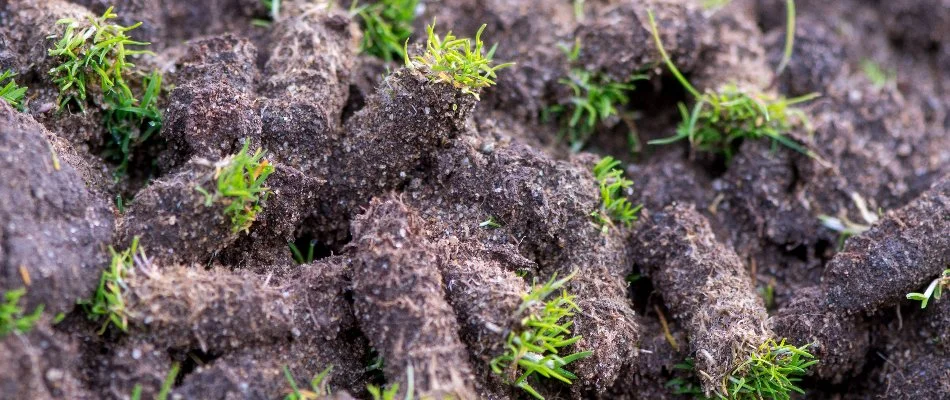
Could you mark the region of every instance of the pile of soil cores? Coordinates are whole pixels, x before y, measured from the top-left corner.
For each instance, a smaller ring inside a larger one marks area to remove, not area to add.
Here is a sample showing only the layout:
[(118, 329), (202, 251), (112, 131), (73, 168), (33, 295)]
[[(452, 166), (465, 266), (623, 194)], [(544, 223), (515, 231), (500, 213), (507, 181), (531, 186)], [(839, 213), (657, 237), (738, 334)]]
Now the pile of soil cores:
[[(946, 0), (798, 0), (792, 59), (779, 73), (786, 33), (785, 0), (419, 0), (409, 54), (423, 51), (426, 25), (436, 21), (436, 33), (473, 37), (483, 23), (486, 45), (498, 44), (493, 60), (516, 64), (498, 71), (497, 83), (474, 95), (413, 68), (359, 52), (363, 27), (347, 1), (282, 0), (277, 19), (260, 0), (0, 0), (0, 71), (12, 70), (19, 85), (30, 87), (22, 111), (0, 100), (0, 293), (23, 289), (22, 310), (44, 309), (32, 329), (0, 336), (0, 399), (101, 399), (158, 398), (174, 365), (167, 399), (280, 399), (293, 393), (288, 375), (304, 390), (314, 376), (332, 365), (321, 398), (372, 399), (367, 386), (398, 387), (396, 398), (527, 399), (532, 397), (489, 366), (521, 321), (516, 312), (535, 283), (576, 273), (565, 286), (579, 308), (569, 329), (580, 338), (561, 354), (590, 350), (593, 354), (567, 365), (574, 383), (532, 378), (531, 385), (547, 399), (691, 399), (673, 379), (712, 393), (752, 349), (770, 338), (805, 346), (819, 361), (800, 382), (800, 399), (950, 399), (950, 298), (934, 299), (923, 309), (905, 294), (921, 291), (950, 266), (950, 3)], [(112, 6), (121, 25), (143, 24), (128, 34), (155, 53), (131, 58), (137, 70), (162, 72), (162, 128), (148, 145), (135, 148), (124, 176), (104, 153), (107, 139), (101, 107), (59, 110), (57, 87), (48, 72), (58, 63), (48, 53), (67, 18), (86, 21)], [(655, 146), (647, 142), (674, 135), (682, 117), (676, 104), (695, 101), (664, 65), (647, 18), (651, 9), (670, 59), (700, 91), (730, 82), (790, 98), (816, 92), (821, 97), (799, 105), (809, 123), (786, 134), (818, 156), (810, 157), (765, 139), (739, 141), (732, 157), (697, 151), (687, 141)], [(574, 93), (562, 82), (574, 68), (617, 82), (642, 73), (615, 117), (604, 119), (580, 151), (573, 150), (557, 120), (543, 118), (551, 106), (569, 104)], [(236, 230), (223, 208), (195, 188), (213, 188), (222, 161), (242, 150), (262, 148), (272, 170), (261, 210), (248, 229)], [(124, 283), (126, 330), (90, 318), (82, 300), (92, 298), (115, 250), (127, 249), (136, 237), (143, 252)], [(601, 208), (601, 192), (591, 167), (604, 156), (616, 157), (635, 186), (623, 195), (641, 208), (637, 222), (600, 227), (590, 213)], [(866, 224), (869, 229), (844, 240), (819, 215)], [(288, 243), (313, 257), (298, 261)], [(579, 43), (577, 58), (565, 50)]]

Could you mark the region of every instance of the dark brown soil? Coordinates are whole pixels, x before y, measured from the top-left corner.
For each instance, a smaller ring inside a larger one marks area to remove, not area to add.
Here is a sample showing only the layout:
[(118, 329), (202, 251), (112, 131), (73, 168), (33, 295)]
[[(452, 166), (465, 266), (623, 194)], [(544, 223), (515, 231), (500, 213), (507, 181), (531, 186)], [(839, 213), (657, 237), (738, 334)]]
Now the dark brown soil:
[[(174, 362), (181, 367), (171, 399), (277, 399), (291, 393), (284, 369), (306, 390), (313, 376), (332, 365), (329, 398), (370, 398), (366, 385), (399, 385), (399, 399), (411, 388), (415, 398), (530, 399), (488, 364), (505, 351), (505, 338), (523, 323), (514, 313), (534, 283), (577, 272), (566, 286), (580, 308), (569, 330), (581, 338), (564, 351), (594, 353), (566, 367), (578, 377), (571, 386), (551, 379), (530, 381), (545, 398), (682, 399), (668, 383), (677, 377), (711, 393), (744, 357), (767, 338), (807, 345), (820, 361), (800, 384), (810, 399), (950, 399), (950, 299), (932, 300), (924, 311), (904, 295), (921, 290), (950, 265), (950, 26), (950, 4), (945, 0), (799, 0), (794, 55), (784, 72), (776, 73), (785, 39), (785, 2), (740, 0), (714, 11), (688, 0), (582, 1), (580, 16), (568, 0), (421, 0), (409, 51), (420, 52), (425, 25), (436, 19), (438, 31), (471, 37), (484, 22), (487, 44), (498, 43), (495, 59), (517, 64), (498, 73), (497, 84), (474, 96), (408, 68), (360, 53), (361, 26), (342, 2), (283, 0), (280, 19), (259, 27), (269, 10), (258, 0), (183, 1), (0, 0), (0, 71), (11, 69), (29, 90), (22, 113), (0, 101), (0, 292), (26, 288), (23, 309), (46, 308), (32, 331), (0, 336), (0, 398), (127, 399), (138, 384), (145, 399), (156, 396)], [(134, 58), (137, 67), (164, 72), (163, 127), (155, 143), (134, 152), (127, 179), (113, 179), (117, 164), (104, 157), (103, 108), (95, 104), (83, 112), (57, 111), (57, 89), (47, 73), (57, 62), (46, 55), (60, 18), (87, 19), (113, 5), (123, 24), (144, 23), (131, 36), (150, 42), (155, 55)], [(647, 11), (653, 9), (670, 58), (700, 91), (730, 83), (788, 97), (820, 92), (821, 98), (800, 106), (811, 123), (787, 134), (819, 155), (822, 162), (763, 140), (744, 140), (731, 160), (693, 150), (685, 143), (655, 147), (647, 141), (672, 135), (680, 118), (675, 104), (692, 100), (663, 66), (651, 34)], [(558, 138), (560, 127), (540, 117), (547, 106), (570, 104), (572, 93), (559, 82), (574, 67), (617, 80), (645, 73), (620, 115), (603, 123), (580, 153)], [(198, 188), (214, 188), (215, 163), (239, 151), (244, 143), (263, 148), (274, 171), (266, 183), (271, 191), (249, 230), (234, 232), (221, 200), (208, 206)], [(136, 236), (144, 252), (124, 282), (127, 332), (89, 320), (77, 301), (90, 298), (110, 260), (109, 246), (124, 250)], [(643, 207), (639, 221), (602, 230), (590, 216), (602, 204), (592, 166), (606, 154), (621, 160), (634, 188), (624, 196)], [(821, 223), (820, 214), (863, 222), (856, 195), (881, 217), (868, 230), (838, 245), (839, 234)], [(865, 71), (869, 60), (885, 71), (885, 82), (873, 82)], [(316, 256), (297, 265), (288, 243)], [(582, 51), (574, 62), (561, 49), (577, 39)], [(693, 372), (676, 366), (689, 358), (696, 362)]]

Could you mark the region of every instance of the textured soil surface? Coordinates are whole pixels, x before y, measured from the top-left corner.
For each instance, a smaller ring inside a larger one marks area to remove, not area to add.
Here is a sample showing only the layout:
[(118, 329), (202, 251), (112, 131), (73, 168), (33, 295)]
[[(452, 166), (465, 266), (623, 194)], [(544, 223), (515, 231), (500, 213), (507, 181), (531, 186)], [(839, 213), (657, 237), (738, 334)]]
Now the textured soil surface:
[[(689, 399), (667, 384), (674, 379), (694, 379), (699, 388), (715, 390), (738, 362), (769, 337), (808, 347), (820, 361), (799, 384), (808, 399), (950, 399), (950, 295), (923, 308), (904, 295), (921, 291), (950, 264), (950, 0), (799, 0), (793, 58), (782, 72), (776, 73), (785, 41), (785, 1), (737, 0), (713, 11), (697, 0), (420, 0), (409, 52), (421, 50), (426, 24), (436, 19), (438, 31), (470, 38), (484, 22), (483, 40), (498, 44), (495, 61), (517, 63), (498, 72), (497, 84), (474, 96), (413, 69), (360, 53), (361, 25), (341, 1), (283, 0), (280, 18), (262, 27), (269, 10), (258, 0), (0, 0), (0, 71), (11, 69), (29, 90), (22, 112), (0, 100), (0, 292), (27, 289), (19, 304), (26, 310), (45, 307), (33, 329), (0, 337), (0, 399), (128, 399), (137, 385), (144, 400), (157, 396), (173, 364), (180, 366), (168, 399), (279, 399), (291, 392), (285, 372), (303, 387), (330, 365), (330, 399), (371, 398), (366, 385), (399, 385), (399, 399), (411, 388), (414, 398), (531, 399), (488, 366), (521, 322), (517, 311), (535, 283), (576, 273), (565, 286), (579, 308), (570, 331), (581, 338), (568, 349), (594, 353), (567, 366), (576, 377), (571, 385), (548, 379), (531, 382), (548, 399)], [(160, 106), (165, 119), (156, 141), (133, 152), (126, 177), (113, 179), (117, 164), (104, 157), (103, 110), (57, 111), (57, 88), (47, 72), (57, 63), (47, 55), (62, 18), (87, 19), (115, 5), (121, 24), (144, 23), (130, 34), (156, 54), (134, 58), (136, 66), (165, 74)], [(673, 135), (681, 118), (676, 103), (694, 101), (663, 65), (651, 33), (647, 10), (655, 12), (661, 38), (672, 60), (699, 90), (731, 82), (790, 97), (819, 92), (820, 98), (800, 105), (811, 126), (786, 133), (818, 155), (813, 158), (761, 139), (741, 141), (731, 159), (694, 151), (686, 141), (660, 147), (647, 142)], [(643, 73), (618, 116), (604, 121), (581, 151), (573, 151), (544, 110), (571, 102), (572, 92), (560, 82), (574, 68), (619, 81)], [(197, 188), (213, 188), (217, 162), (240, 151), (245, 142), (263, 151), (274, 172), (265, 182), (270, 192), (248, 230), (234, 230), (222, 204), (210, 204)], [(136, 236), (145, 254), (125, 284), (128, 330), (102, 329), (76, 301), (91, 298), (110, 263), (110, 248), (126, 249)], [(590, 216), (602, 203), (592, 165), (607, 155), (620, 159), (634, 187), (623, 195), (643, 207), (636, 222), (601, 228)], [(875, 217), (867, 231), (843, 241), (819, 219), (822, 214), (864, 223), (858, 196)], [(287, 243), (314, 250), (313, 261), (297, 264)], [(870, 79), (869, 61), (888, 74), (884, 83)], [(560, 49), (576, 42), (583, 48), (576, 60)], [(691, 358), (694, 372), (676, 367)]]

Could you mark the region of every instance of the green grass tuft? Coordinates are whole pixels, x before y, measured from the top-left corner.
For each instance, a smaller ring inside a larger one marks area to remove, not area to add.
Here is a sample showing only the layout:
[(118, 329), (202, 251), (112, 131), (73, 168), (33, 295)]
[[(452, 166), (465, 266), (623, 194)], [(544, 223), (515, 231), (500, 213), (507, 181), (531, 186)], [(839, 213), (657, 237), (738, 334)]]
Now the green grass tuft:
[(367, 386), (367, 390), (373, 400), (395, 400), (398, 394), (399, 384), (395, 383), (390, 386), (383, 388), (371, 384)]
[(20, 334), (29, 332), (41, 316), (44, 309), (44, 305), (38, 305), (31, 314), (24, 314), (24, 310), (19, 304), (20, 299), (26, 294), (26, 288), (21, 288), (5, 292), (3, 296), (4, 302), (0, 304), (0, 339), (11, 333), (16, 333)]
[(554, 116), (560, 120), (563, 127), (561, 135), (566, 136), (573, 151), (579, 151), (593, 135), (598, 125), (602, 123), (612, 116), (619, 116), (618, 106), (626, 105), (629, 101), (628, 93), (636, 88), (631, 82), (647, 78), (645, 75), (633, 75), (625, 82), (617, 82), (598, 74), (594, 74), (581, 69), (572, 69), (567, 77), (559, 80), (562, 85), (569, 87), (573, 94), (568, 104), (555, 105), (547, 108), (544, 114)]
[(214, 176), (217, 184), (213, 194), (200, 186), (195, 189), (205, 195), (206, 199), (205, 205), (209, 207), (216, 201), (222, 201), (226, 206), (224, 214), (230, 218), (233, 232), (248, 231), (262, 207), (261, 202), (265, 200), (270, 191), (264, 184), (269, 175), (273, 173), (274, 168), (267, 160), (263, 160), (264, 151), (258, 148), (253, 155), (249, 154), (249, 140), (246, 140), (241, 151), (218, 162)]
[[(13, 78), (16, 74), (10, 70), (7, 70), (0, 73), (0, 99), (1, 99), (20, 111), (24, 111), (24, 105), (23, 101), (28, 88), (19, 86), (16, 83)], [(7, 81), (5, 85), (3, 83)]]
[(286, 365), (282, 367), (285, 378), (291, 387), (291, 392), (283, 399), (288, 400), (312, 400), (324, 398), (332, 395), (332, 391), (329, 387), (329, 381), (328, 377), (334, 367), (330, 365), (321, 372), (315, 375), (310, 382), (311, 390), (300, 389)]
[(922, 293), (910, 293), (906, 295), (906, 299), (920, 301), (922, 309), (926, 307), (931, 298), (938, 301), (942, 296), (942, 292), (945, 288), (950, 290), (950, 269), (945, 269), (939, 277), (933, 280)]
[(124, 332), (128, 330), (128, 316), (126, 308), (125, 296), (129, 289), (127, 282), (128, 278), (134, 274), (135, 257), (138, 253), (145, 260), (144, 250), (138, 248), (139, 238), (135, 236), (129, 248), (122, 252), (118, 252), (110, 246), (111, 260), (109, 268), (102, 273), (98, 287), (92, 298), (87, 300), (83, 300), (78, 303), (85, 308), (90, 319), (97, 321), (101, 319), (105, 319), (98, 333), (103, 334), (110, 323)]
[[(536, 398), (544, 399), (529, 383), (529, 378), (543, 377), (571, 384), (577, 377), (563, 367), (575, 361), (593, 355), (591, 351), (576, 352), (562, 357), (559, 352), (581, 339), (580, 335), (569, 337), (574, 314), (580, 309), (574, 302), (575, 296), (568, 294), (563, 286), (575, 275), (573, 274), (559, 280), (555, 275), (543, 285), (537, 285), (523, 297), (522, 303), (515, 313), (518, 317), (527, 313), (521, 320), (520, 326), (508, 334), (505, 352), (491, 360), (490, 366), (495, 374), (504, 374), (509, 383), (524, 390)], [(548, 298), (560, 290), (560, 295)]]
[(288, 246), (290, 250), (295, 262), (299, 265), (308, 264), (312, 263), (314, 259), (314, 251), (318, 240), (314, 239), (310, 240), (306, 255), (300, 250), (294, 242), (288, 242)]
[(465, 38), (457, 38), (450, 32), (442, 38), (434, 32), (435, 22), (427, 27), (427, 42), (424, 54), (409, 58), (408, 52), (408, 40), (404, 47), (406, 66), (413, 69), (422, 69), (434, 82), (446, 82), (466, 93), (473, 95), (478, 99), (478, 91), (483, 88), (489, 87), (495, 84), (496, 71), (514, 65), (513, 63), (494, 65), (492, 60), (497, 44), (485, 53), (481, 35), (487, 25), (482, 25), (473, 39)]
[(598, 183), (601, 197), (601, 204), (600, 208), (591, 212), (594, 222), (602, 228), (604, 234), (617, 222), (629, 227), (637, 219), (637, 215), (642, 205), (633, 206), (626, 198), (626, 193), (633, 186), (633, 182), (623, 177), (623, 171), (617, 168), (621, 163), (610, 156), (605, 156), (593, 167), (593, 174)]
[(808, 127), (808, 121), (803, 111), (792, 106), (815, 99), (819, 94), (811, 94), (789, 99), (762, 93), (753, 93), (732, 84), (728, 84), (715, 91), (709, 90), (701, 94), (682, 74), (671, 61), (662, 44), (652, 11), (648, 13), (655, 43), (670, 71), (689, 93), (695, 98), (696, 102), (691, 111), (683, 103), (679, 105), (682, 121), (678, 126), (674, 136), (648, 142), (652, 144), (667, 144), (686, 139), (695, 150), (723, 154), (728, 162), (736, 152), (741, 141), (747, 139), (752, 140), (766, 138), (813, 158), (823, 164), (828, 164), (813, 152), (784, 134), (792, 128), (800, 125)]
[(726, 388), (726, 397), (730, 399), (756, 399), (767, 398), (779, 400), (789, 400), (792, 393), (804, 394), (804, 391), (796, 385), (811, 366), (818, 363), (814, 356), (807, 351), (808, 344), (798, 347), (787, 344), (785, 340), (777, 343), (774, 339), (770, 339), (764, 343), (744, 361), (738, 365), (727, 379)]
[(104, 116), (104, 125), (112, 140), (104, 155), (107, 158), (119, 163), (115, 175), (122, 176), (126, 173), (132, 150), (143, 145), (162, 129), (162, 115), (157, 104), (162, 88), (162, 76), (157, 70), (153, 73), (143, 78), (143, 88), (141, 101), (129, 96), (116, 96), (108, 99), (109, 108)]
[[(724, 381), (720, 391), (715, 392), (712, 398), (720, 400), (759, 400), (763, 399), (790, 400), (793, 393), (804, 394), (798, 383), (810, 367), (818, 363), (814, 356), (807, 351), (808, 344), (798, 347), (787, 344), (784, 339), (780, 342), (770, 339), (758, 347), (748, 358), (738, 365)], [(697, 399), (711, 399), (704, 395), (698, 383), (693, 379), (678, 377), (667, 382), (666, 386), (676, 394), (692, 396)], [(683, 363), (675, 365), (675, 370), (694, 371), (693, 359), (688, 359)]]
[(125, 75), (135, 66), (126, 59), (130, 56), (154, 53), (133, 48), (146, 46), (150, 43), (134, 41), (126, 33), (141, 26), (141, 22), (127, 27), (107, 22), (118, 17), (111, 6), (101, 17), (89, 18), (87, 25), (70, 18), (60, 19), (56, 24), (65, 26), (63, 33), (52, 49), (48, 49), (48, 56), (61, 58), (62, 63), (49, 71), (60, 91), (59, 107), (64, 108), (71, 102), (83, 109), (89, 90), (97, 83), (103, 94), (131, 95), (131, 91), (125, 80)]
[(120, 164), (115, 173), (117, 178), (125, 175), (132, 149), (141, 146), (161, 128), (162, 116), (157, 104), (161, 89), (161, 75), (157, 72), (142, 76), (143, 88), (134, 92), (127, 82), (129, 75), (137, 72), (129, 57), (154, 54), (142, 49), (150, 43), (133, 40), (127, 33), (141, 26), (141, 22), (126, 27), (109, 22), (118, 17), (111, 6), (104, 14), (83, 22), (67, 18), (56, 21), (65, 28), (52, 48), (48, 50), (48, 55), (62, 62), (48, 72), (59, 89), (58, 105), (61, 110), (73, 105), (84, 111), (89, 100), (103, 109), (103, 124), (109, 134), (105, 157)]
[(354, 0), (350, 8), (351, 15), (360, 17), (363, 36), (360, 45), (360, 51), (380, 58), (388, 62), (405, 58), (406, 52), (404, 45), (413, 32), (413, 25), (419, 0), (383, 0), (373, 1), (368, 4), (360, 5)]

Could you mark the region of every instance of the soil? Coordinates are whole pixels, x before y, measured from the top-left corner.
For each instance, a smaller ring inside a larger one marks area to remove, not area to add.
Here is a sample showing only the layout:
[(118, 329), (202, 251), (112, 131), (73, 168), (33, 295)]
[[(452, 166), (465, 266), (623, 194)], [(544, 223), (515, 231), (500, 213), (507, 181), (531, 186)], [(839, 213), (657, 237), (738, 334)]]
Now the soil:
[[(471, 37), (485, 23), (484, 40), (497, 44), (496, 60), (516, 62), (476, 97), (415, 70), (359, 53), (361, 26), (340, 2), (283, 0), (281, 17), (262, 27), (269, 11), (257, 0), (180, 1), (0, 0), (0, 71), (11, 69), (29, 90), (24, 112), (0, 102), (0, 292), (26, 288), (21, 307), (45, 309), (33, 330), (0, 337), (0, 398), (127, 399), (138, 384), (145, 399), (156, 396), (174, 362), (181, 366), (169, 398), (276, 399), (291, 393), (284, 367), (301, 387), (330, 365), (331, 398), (370, 398), (366, 385), (399, 385), (399, 399), (411, 388), (417, 398), (530, 399), (488, 366), (522, 322), (514, 314), (534, 283), (577, 272), (566, 286), (580, 309), (570, 330), (581, 338), (567, 349), (594, 353), (570, 364), (573, 385), (543, 379), (531, 383), (545, 398), (676, 399), (671, 379), (693, 380), (709, 394), (758, 345), (771, 338), (809, 347), (820, 361), (800, 384), (807, 394), (795, 398), (870, 399), (950, 398), (950, 299), (932, 300), (926, 309), (906, 299), (950, 267), (950, 30), (950, 4), (945, 0), (798, 0), (794, 54), (784, 71), (776, 73), (785, 40), (785, 2), (737, 0), (715, 11), (688, 0), (583, 1), (580, 15), (569, 0), (421, 0), (409, 49), (418, 53), (426, 24), (436, 20), (438, 31)], [(155, 54), (134, 58), (137, 68), (162, 71), (166, 84), (159, 103), (165, 120), (157, 141), (133, 152), (126, 178), (113, 179), (117, 164), (102, 156), (106, 140), (101, 107), (57, 112), (57, 90), (47, 73), (56, 63), (46, 54), (60, 18), (84, 19), (104, 12), (114, 4), (123, 24), (144, 23), (130, 35), (150, 43)], [(693, 101), (662, 64), (651, 35), (646, 11), (654, 10), (662, 39), (673, 61), (700, 91), (728, 82), (790, 97), (816, 92), (822, 97), (800, 106), (810, 123), (786, 133), (821, 157), (809, 157), (763, 140), (744, 140), (731, 160), (694, 151), (685, 143), (657, 147), (646, 142), (674, 134), (680, 116), (676, 104)], [(558, 82), (575, 67), (618, 80), (645, 73), (617, 118), (604, 122), (583, 150), (573, 153), (555, 124), (540, 117), (547, 106), (570, 103), (571, 92)], [(239, 151), (244, 143), (264, 149), (273, 169), (262, 211), (247, 231), (234, 231), (220, 201), (208, 206), (198, 188), (214, 188), (215, 163)], [(144, 250), (126, 284), (127, 332), (89, 319), (78, 301), (91, 298), (110, 259), (109, 248), (126, 249), (135, 236)], [(621, 160), (635, 187), (624, 195), (643, 207), (637, 222), (601, 229), (589, 215), (602, 204), (592, 165), (607, 154)], [(826, 214), (863, 222), (856, 194), (878, 218), (868, 230), (843, 241), (817, 217)], [(885, 82), (875, 82), (864, 72), (869, 60), (885, 71)], [(287, 243), (315, 254), (298, 266)], [(576, 61), (558, 48), (581, 43)], [(694, 372), (676, 366), (694, 359)]]

